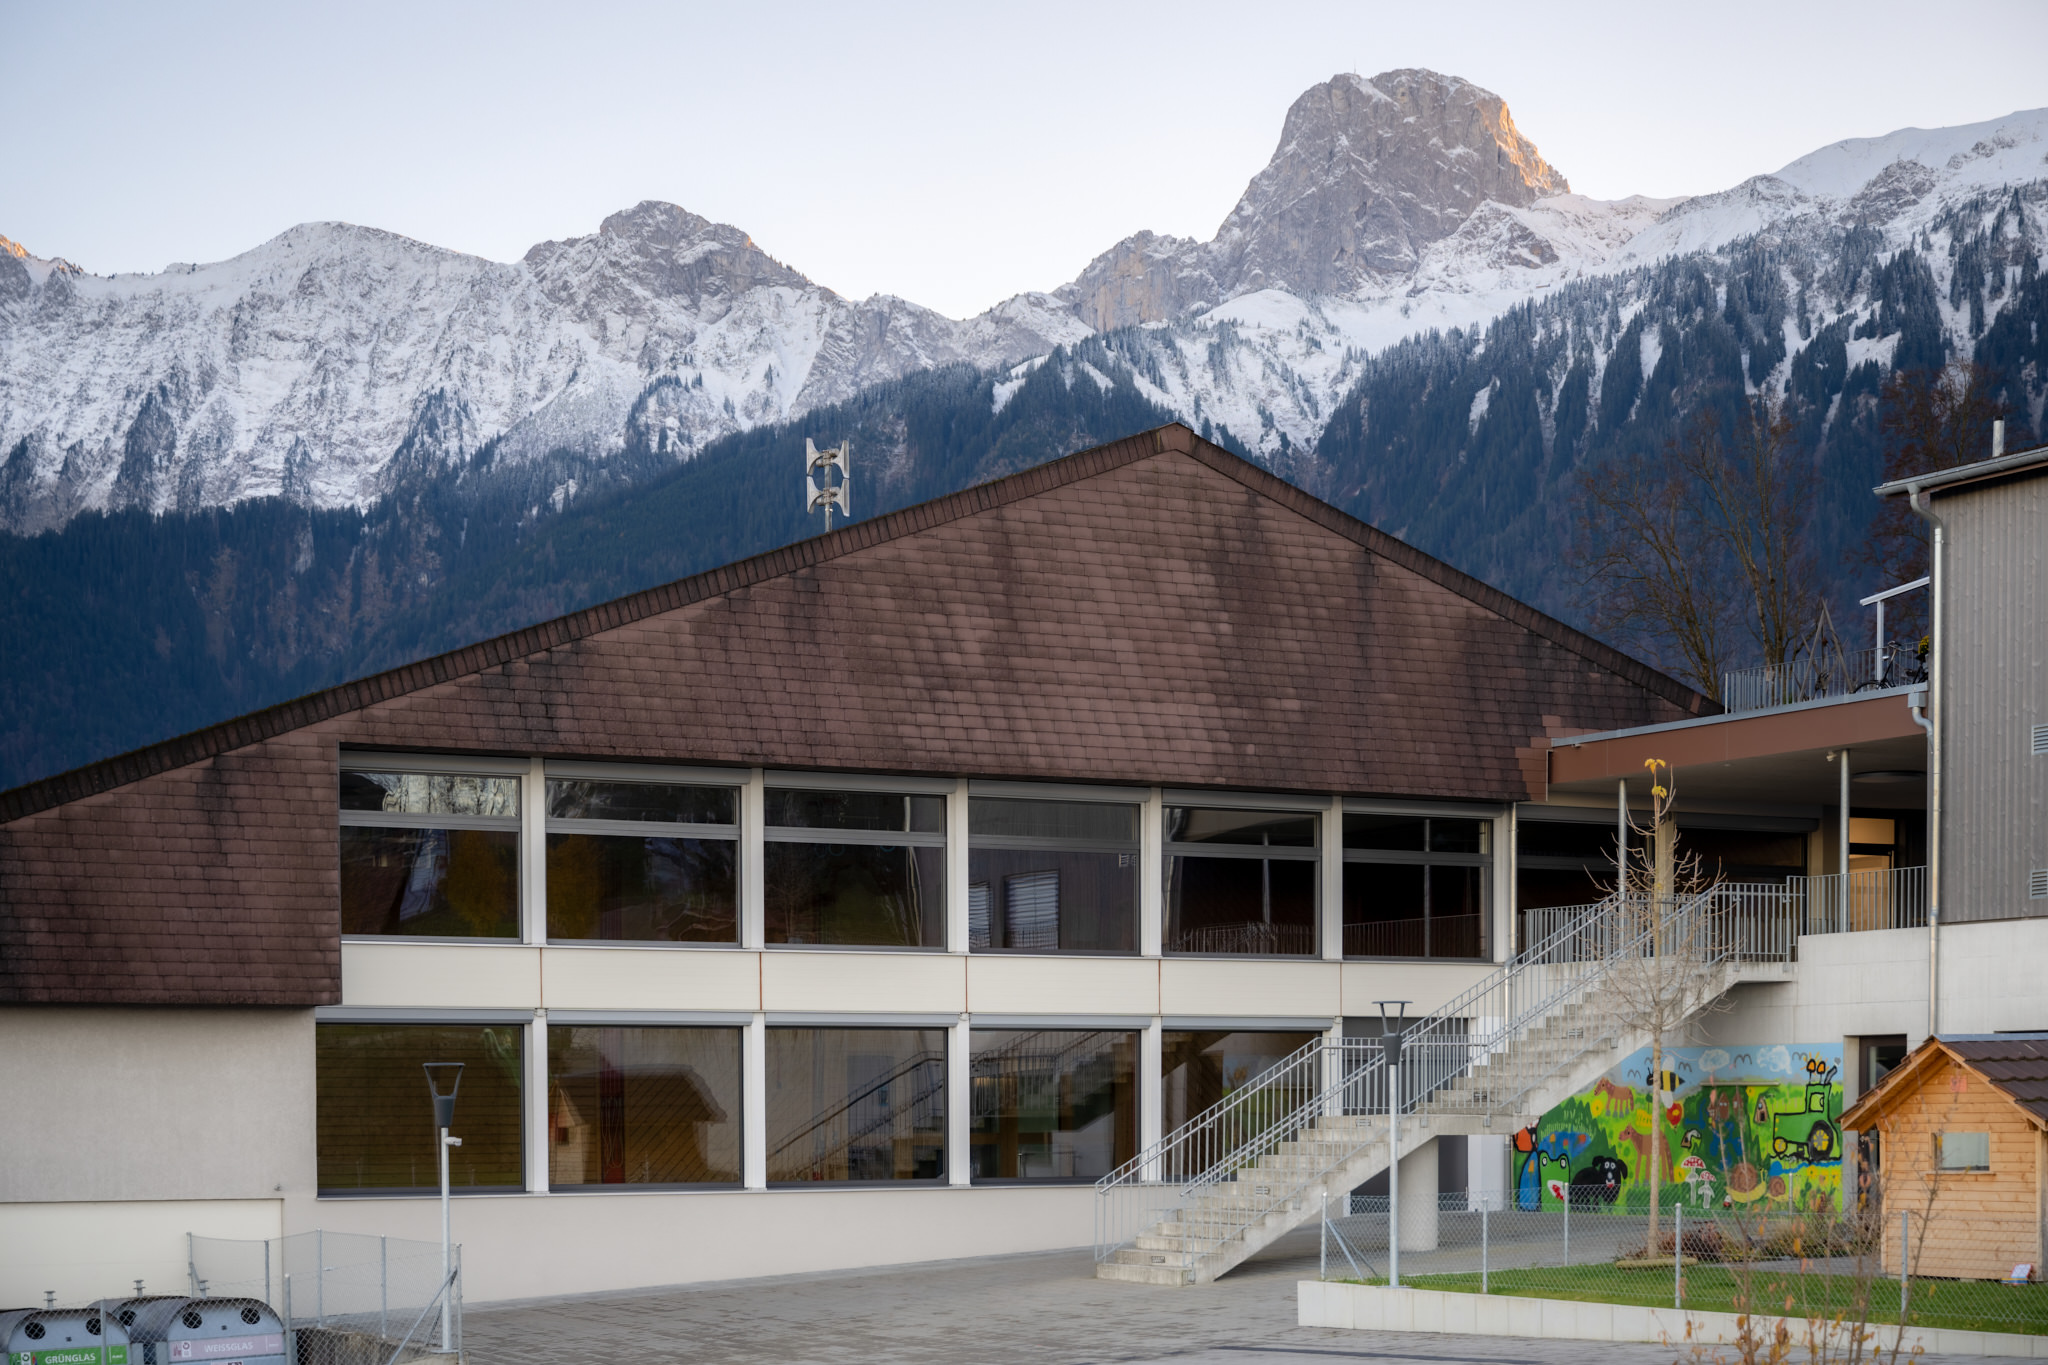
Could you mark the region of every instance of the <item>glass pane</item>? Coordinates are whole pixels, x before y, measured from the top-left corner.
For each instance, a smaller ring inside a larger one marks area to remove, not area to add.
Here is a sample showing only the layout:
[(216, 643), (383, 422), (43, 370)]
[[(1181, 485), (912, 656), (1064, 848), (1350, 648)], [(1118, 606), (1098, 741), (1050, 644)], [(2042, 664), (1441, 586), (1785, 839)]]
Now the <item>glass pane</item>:
[(1489, 823), (1478, 820), (1449, 819), (1432, 817), (1429, 821), (1429, 847), (1431, 852), (1482, 853), (1488, 851)]
[(1177, 856), (1168, 859), (1168, 952), (1225, 954), (1308, 955), (1317, 952), (1316, 912), (1317, 862)]
[(523, 1188), (523, 1028), (516, 1025), (317, 1024), (316, 1029), (316, 1117), (317, 1183), (321, 1194), (365, 1190), (438, 1191), (437, 1133), (423, 1063), (463, 1063), (451, 1133), (464, 1143), (450, 1151), (451, 1187), (456, 1193)]
[[(1210, 1031), (1164, 1031), (1162, 1039), (1162, 1132), (1169, 1133), (1224, 1099), (1282, 1059), (1319, 1036), (1313, 1032)], [(1167, 1172), (1169, 1178), (1195, 1172)]]
[(341, 926), (343, 934), (518, 938), (518, 832), (510, 830), (450, 830), (345, 826), (340, 829)]
[(1606, 824), (1550, 821), (1522, 821), (1516, 831), (1516, 850), (1519, 857), (1571, 857), (1613, 866), (1616, 826), (1612, 821)]
[(895, 946), (944, 946), (944, 848), (768, 842), (764, 845), (765, 941), (772, 943)]
[(1343, 815), (1344, 845), (1347, 849), (1363, 849), (1393, 851), (1426, 851), (1428, 821), (1425, 817), (1394, 814), (1347, 813)]
[(1095, 851), (976, 849), (970, 850), (970, 949), (980, 950), (1100, 952), (1136, 952), (1138, 854)]
[(970, 829), (973, 836), (1043, 838), (1138, 843), (1139, 807), (1130, 804), (984, 798), (970, 800)]
[(1422, 865), (1347, 863), (1343, 869), (1344, 919), (1344, 955), (1348, 957), (1420, 957), (1425, 955), (1424, 911), (1427, 870)]
[(1939, 1133), (1937, 1140), (1940, 1169), (1947, 1171), (1966, 1170), (1988, 1170), (1990, 1166), (1989, 1132), (1960, 1132), (1950, 1131)]
[(741, 1179), (741, 1030), (734, 1028), (567, 1026), (557, 1023), (548, 1029), (550, 1182), (553, 1187), (628, 1184), (738, 1184)]
[(346, 771), (340, 774), (340, 808), (345, 811), (378, 811), (420, 814), (519, 817), (518, 778), (436, 774), (372, 773)]
[(1136, 1078), (1137, 1034), (1129, 1032), (974, 1029), (970, 1036), (972, 1116), (970, 1127), (971, 1170), (975, 1179), (1095, 1180), (1136, 1154), (1138, 1110)]
[(737, 943), (737, 844), (735, 840), (591, 835), (554, 833), (547, 836), (547, 937), (558, 940)]
[(837, 792), (771, 788), (766, 791), (765, 822), (770, 827), (818, 829), (840, 829), (943, 834), (945, 798), (939, 796), (857, 792)]
[(1308, 814), (1181, 807), (1167, 807), (1165, 814), (1165, 836), (1168, 842), (1202, 842), (1241, 845), (1263, 845), (1297, 847), (1315, 847), (1319, 816)]
[(772, 1182), (935, 1180), (945, 1176), (946, 1031), (942, 1029), (769, 1028), (766, 1034), (767, 1178)]
[(548, 813), (551, 818), (720, 824), (737, 824), (737, 792), (729, 788), (681, 785), (550, 779), (547, 784)]
[(1347, 957), (1415, 957), (1472, 959), (1484, 956), (1487, 913), (1485, 871), (1480, 867), (1347, 863), (1344, 870), (1344, 952)]

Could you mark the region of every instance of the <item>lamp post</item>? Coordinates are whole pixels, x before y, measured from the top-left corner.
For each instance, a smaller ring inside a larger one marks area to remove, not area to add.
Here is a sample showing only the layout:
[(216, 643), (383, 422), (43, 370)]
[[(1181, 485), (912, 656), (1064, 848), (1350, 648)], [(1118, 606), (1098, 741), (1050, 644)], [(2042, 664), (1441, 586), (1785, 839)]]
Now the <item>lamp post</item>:
[[(1375, 1002), (1380, 1011), (1382, 1025), (1381, 1046), (1386, 1069), (1389, 1105), (1388, 1227), (1389, 1243), (1389, 1287), (1399, 1288), (1399, 1121), (1400, 1099), (1399, 1071), (1402, 1055), (1402, 1037), (1408, 1000), (1384, 1000)], [(1387, 1010), (1390, 1005), (1399, 1007), (1393, 1021), (1388, 1019)]]
[(437, 1142), (441, 1207), (442, 1277), (441, 1354), (451, 1351), (452, 1327), (452, 1295), (448, 1284), (452, 1268), (450, 1208), (450, 1149), (461, 1145), (461, 1138), (450, 1136), (455, 1102), (464, 1064), (428, 1062), (423, 1066), (432, 1101), (435, 1126), (438, 1132)]

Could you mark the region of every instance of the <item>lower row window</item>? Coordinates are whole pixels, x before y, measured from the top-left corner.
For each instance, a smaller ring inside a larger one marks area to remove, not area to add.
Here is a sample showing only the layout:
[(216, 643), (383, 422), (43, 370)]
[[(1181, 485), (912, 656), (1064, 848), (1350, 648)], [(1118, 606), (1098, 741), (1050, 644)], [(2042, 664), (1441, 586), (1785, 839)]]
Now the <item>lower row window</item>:
[[(459, 1192), (513, 1191), (524, 1187), (525, 1036), (522, 1025), (323, 1023), (316, 1028), (318, 1185), (322, 1194), (432, 1192), (439, 1178), (424, 1064), (461, 1062), (450, 1179)], [(551, 1188), (734, 1186), (741, 1181), (742, 1029), (725, 1027), (555, 1024), (546, 1031), (548, 1177)], [(946, 1177), (948, 1030), (935, 1028), (771, 1027), (766, 1034), (766, 1174), (771, 1184), (941, 1180)], [(1135, 1155), (1137, 1143), (1137, 1034), (1131, 1030), (973, 1030), (970, 1043), (970, 1160), (976, 1180), (1093, 1180)]]

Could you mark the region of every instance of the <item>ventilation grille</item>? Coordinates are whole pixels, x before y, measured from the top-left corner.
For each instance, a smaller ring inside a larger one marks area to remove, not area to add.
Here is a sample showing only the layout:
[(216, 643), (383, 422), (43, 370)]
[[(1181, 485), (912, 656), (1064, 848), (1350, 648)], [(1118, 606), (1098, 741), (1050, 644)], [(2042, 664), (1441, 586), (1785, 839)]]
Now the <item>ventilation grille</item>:
[(2031, 753), (2035, 756), (2048, 755), (2048, 724), (2037, 724), (2032, 727), (2031, 738)]
[(2035, 869), (2029, 873), (2029, 898), (2048, 899), (2048, 869)]

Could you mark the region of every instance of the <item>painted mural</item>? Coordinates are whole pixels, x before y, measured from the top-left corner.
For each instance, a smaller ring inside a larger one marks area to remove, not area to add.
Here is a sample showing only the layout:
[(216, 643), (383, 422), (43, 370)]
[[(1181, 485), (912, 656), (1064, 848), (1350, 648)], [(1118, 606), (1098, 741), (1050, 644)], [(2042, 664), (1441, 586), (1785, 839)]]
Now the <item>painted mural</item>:
[(1550, 1109), (1533, 1127), (1516, 1132), (1510, 1146), (1510, 1186), (1517, 1207), (1526, 1210), (1570, 1208), (1588, 1212), (1645, 1212), (1649, 1197), (1648, 1164), (1654, 1144), (1665, 1164), (1659, 1206), (1709, 1209), (1756, 1207), (1777, 1210), (1840, 1208), (1842, 1184), (1842, 1046), (1683, 1047), (1664, 1050), (1664, 1075), (1652, 1077), (1649, 1048), (1635, 1052), (1591, 1087)]

